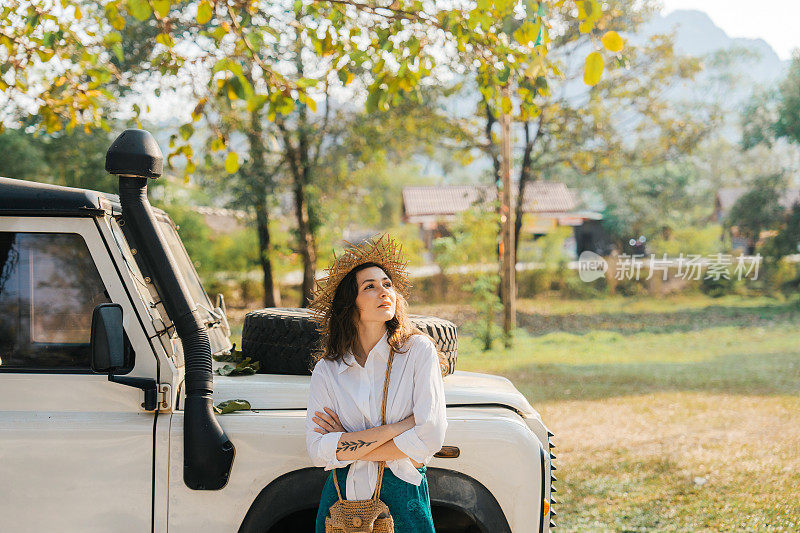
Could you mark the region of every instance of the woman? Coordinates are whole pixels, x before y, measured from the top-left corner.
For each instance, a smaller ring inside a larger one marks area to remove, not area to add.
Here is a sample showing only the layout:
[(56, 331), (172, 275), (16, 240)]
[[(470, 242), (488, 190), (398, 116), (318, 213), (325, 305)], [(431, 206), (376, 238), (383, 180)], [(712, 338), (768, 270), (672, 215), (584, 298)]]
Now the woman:
[[(329, 275), (320, 282), (311, 308), (320, 326), (322, 351), (312, 373), (306, 423), (307, 448), (314, 465), (336, 470), (329, 476), (323, 489), (316, 522), (316, 533), (324, 532), (329, 508), (338, 498), (332, 476), (336, 473), (344, 500), (363, 500), (371, 498), (376, 487), (379, 461), (386, 461), (380, 498), (389, 508), (396, 532), (434, 532), (425, 466), (442, 447), (447, 426), (443, 385), (439, 356), (433, 341), (410, 324), (407, 314), (408, 276), (396, 242), (382, 237), (377, 241), (350, 248), (328, 269)], [(382, 425), (381, 412), (387, 364), (392, 359), (386, 405), (386, 424)]]

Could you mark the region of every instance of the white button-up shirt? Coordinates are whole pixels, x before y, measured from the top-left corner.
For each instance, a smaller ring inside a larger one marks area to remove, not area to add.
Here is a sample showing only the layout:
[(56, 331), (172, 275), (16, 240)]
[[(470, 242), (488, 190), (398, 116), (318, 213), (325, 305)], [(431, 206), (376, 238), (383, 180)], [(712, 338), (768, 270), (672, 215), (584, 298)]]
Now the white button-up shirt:
[[(312, 373), (305, 426), (307, 449), (314, 465), (329, 469), (350, 466), (346, 483), (346, 495), (349, 500), (371, 499), (377, 480), (378, 463), (374, 461), (338, 460), (335, 454), (342, 431), (322, 434), (313, 429), (319, 426), (312, 419), (317, 411), (324, 412), (324, 406), (336, 412), (346, 432), (360, 431), (382, 425), (381, 412), (384, 382), (390, 347), (387, 341), (388, 331), (369, 353), (364, 367), (360, 367), (349, 350), (339, 362), (321, 358)], [(416, 426), (393, 438), (395, 444), (408, 458), (386, 461), (386, 465), (398, 478), (415, 485), (421, 484), (422, 476), (412, 463), (411, 459), (426, 465), (442, 447), (447, 426), (444, 390), (439, 359), (433, 342), (424, 335), (413, 335), (403, 348), (405, 353), (395, 352), (387, 395), (386, 424), (398, 422), (413, 413)]]

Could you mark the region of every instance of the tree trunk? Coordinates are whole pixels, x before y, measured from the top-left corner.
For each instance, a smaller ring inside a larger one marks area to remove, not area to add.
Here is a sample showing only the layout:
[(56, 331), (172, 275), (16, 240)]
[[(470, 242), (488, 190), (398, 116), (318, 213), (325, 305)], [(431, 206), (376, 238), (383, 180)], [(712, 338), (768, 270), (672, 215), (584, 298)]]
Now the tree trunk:
[[(497, 218), (498, 222), (497, 235), (500, 236), (503, 232), (500, 220), (500, 201), (501, 192), (499, 184), (501, 183), (501, 170), (500, 161), (496, 147), (492, 137), (492, 131), (493, 125), (497, 122), (488, 103), (485, 106), (487, 120), (485, 130), (487, 141), (487, 145), (489, 148), (489, 154), (492, 159), (494, 171), (494, 184), (498, 203)], [(502, 279), (502, 255), (500, 251), (500, 247), (498, 242), (498, 246), (495, 247), (496, 261), (501, 279)], [(502, 300), (502, 282), (497, 287), (496, 295)]]
[(246, 134), (248, 138), (250, 157), (249, 168), (244, 171), (249, 174), (248, 180), (251, 198), (247, 199), (252, 203), (255, 210), (259, 243), (259, 259), (263, 273), (264, 307), (275, 307), (280, 306), (280, 295), (275, 286), (273, 280), (270, 249), (271, 243), (269, 228), (269, 214), (266, 198), (271, 189), (270, 184), (271, 177), (267, 172), (260, 117), (258, 111), (252, 111), (250, 118), (250, 129)]
[(270, 255), (270, 237), (268, 224), (269, 220), (269, 215), (266, 207), (262, 202), (255, 206), (256, 213), (257, 229), (259, 241), (259, 257), (263, 273), (264, 301), (264, 307), (281, 307), (280, 294), (273, 282), (272, 269)]
[(300, 307), (306, 307), (311, 300), (316, 266), (316, 252), (315, 248), (314, 237), (310, 229), (309, 218), (305, 196), (304, 185), (301, 181), (300, 176), (294, 176), (294, 185), (295, 208), (298, 226), (298, 243), (301, 255), (303, 259), (303, 279), (301, 289), (301, 298)]
[[(297, 147), (293, 145), (290, 132), (285, 125), (282, 129), (293, 181), (293, 188), (298, 229), (298, 246), (303, 262), (303, 278), (301, 288), (301, 296), (300, 307), (307, 307), (311, 300), (314, 287), (317, 257), (313, 225), (311, 219), (311, 214), (305, 188), (311, 178), (312, 174), (307, 114), (307, 106), (301, 102), (298, 106), (297, 137)], [(295, 64), (298, 74), (302, 77), (304, 70), (302, 59), (302, 41), (298, 30), (295, 47)]]
[(518, 183), (518, 190), (516, 202), (514, 229), (514, 257), (518, 257), (518, 249), (523, 218), (524, 194), (525, 188), (528, 182), (531, 181), (531, 156), (533, 144), (530, 138), (529, 123), (525, 122), (524, 126), (525, 138), (525, 148), (523, 154), (522, 165), (520, 171)]

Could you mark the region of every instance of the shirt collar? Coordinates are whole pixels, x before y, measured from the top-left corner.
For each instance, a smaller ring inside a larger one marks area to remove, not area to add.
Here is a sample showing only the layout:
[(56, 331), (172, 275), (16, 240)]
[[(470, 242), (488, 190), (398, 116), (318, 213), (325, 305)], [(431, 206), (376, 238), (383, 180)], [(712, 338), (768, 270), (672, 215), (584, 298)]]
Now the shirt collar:
[[(377, 357), (383, 361), (388, 361), (390, 347), (388, 343), (388, 329), (373, 348), (368, 357), (368, 360)], [(341, 373), (354, 365), (358, 365), (352, 352), (348, 349), (339, 362), (338, 372)]]

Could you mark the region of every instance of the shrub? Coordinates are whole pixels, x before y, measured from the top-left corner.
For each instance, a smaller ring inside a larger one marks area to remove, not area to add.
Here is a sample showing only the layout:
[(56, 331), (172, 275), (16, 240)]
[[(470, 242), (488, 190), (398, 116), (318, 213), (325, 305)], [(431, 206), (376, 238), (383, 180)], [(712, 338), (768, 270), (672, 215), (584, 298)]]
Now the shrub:
[(719, 224), (713, 224), (703, 227), (687, 227), (674, 230), (668, 240), (656, 238), (648, 242), (649, 251), (659, 258), (665, 253), (670, 257), (677, 257), (681, 254), (693, 254), (708, 255), (724, 251), (730, 248), (730, 243), (723, 236), (723, 227)]
[(495, 313), (502, 311), (503, 307), (497, 292), (500, 282), (500, 276), (496, 274), (482, 274), (471, 283), (463, 285), (462, 289), (470, 292), (472, 296), (471, 304), (477, 313), (479, 318), (476, 322), (470, 324), (468, 328), (482, 344), (482, 351), (490, 350), (495, 339), (502, 335), (502, 331), (494, 325)]

